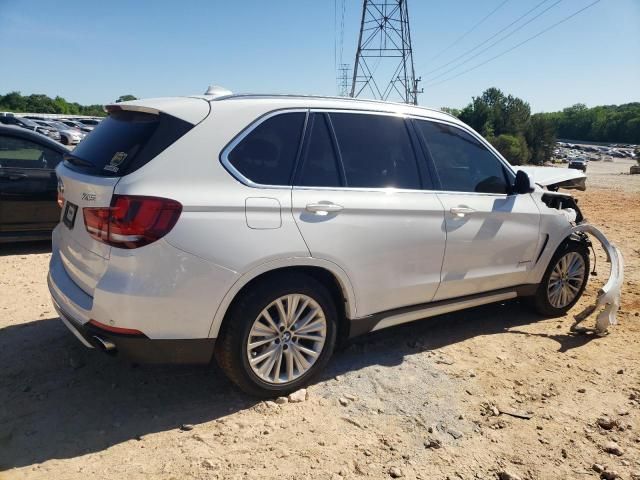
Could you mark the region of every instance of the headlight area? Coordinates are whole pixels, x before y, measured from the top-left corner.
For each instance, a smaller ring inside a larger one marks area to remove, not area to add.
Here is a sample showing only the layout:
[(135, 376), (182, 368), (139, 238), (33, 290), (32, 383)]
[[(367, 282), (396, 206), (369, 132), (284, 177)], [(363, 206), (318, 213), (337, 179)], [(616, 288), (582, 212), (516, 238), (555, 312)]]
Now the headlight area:
[(624, 278), (624, 262), (623, 257), (618, 247), (611, 243), (601, 231), (592, 225), (586, 223), (577, 225), (570, 230), (572, 234), (584, 233), (596, 238), (602, 246), (606, 253), (607, 257), (607, 262), (611, 264), (610, 273), (609, 277), (604, 286), (599, 289), (595, 303), (587, 307), (575, 316), (575, 322), (571, 329), (574, 331), (582, 331), (587, 330), (583, 327), (578, 327), (578, 325), (600, 309), (596, 319), (595, 333), (601, 335), (607, 334), (609, 326), (617, 324), (616, 314), (620, 307), (621, 289)]

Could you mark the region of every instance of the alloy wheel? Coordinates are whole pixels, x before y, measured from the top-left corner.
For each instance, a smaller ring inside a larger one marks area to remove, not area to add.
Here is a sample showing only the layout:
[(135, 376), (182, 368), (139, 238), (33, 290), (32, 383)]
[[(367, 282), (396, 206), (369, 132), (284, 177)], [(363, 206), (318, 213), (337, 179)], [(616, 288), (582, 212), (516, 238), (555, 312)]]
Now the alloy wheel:
[(584, 283), (585, 263), (583, 256), (576, 252), (569, 252), (558, 260), (549, 278), (547, 290), (547, 294), (549, 302), (553, 307), (560, 309), (565, 307), (575, 300), (581, 289)]
[(263, 309), (254, 321), (247, 340), (247, 355), (249, 364), (254, 374), (267, 383), (280, 385), (292, 382), (310, 370), (319, 358), (326, 340), (327, 332), (327, 323), (323, 310), (313, 298), (302, 294), (289, 294), (278, 298)]

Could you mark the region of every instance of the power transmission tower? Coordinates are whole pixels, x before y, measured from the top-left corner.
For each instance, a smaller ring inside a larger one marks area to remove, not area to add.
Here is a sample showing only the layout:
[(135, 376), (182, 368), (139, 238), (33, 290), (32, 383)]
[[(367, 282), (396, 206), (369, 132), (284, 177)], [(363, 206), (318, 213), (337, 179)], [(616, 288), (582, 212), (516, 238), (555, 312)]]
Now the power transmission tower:
[(338, 69), (339, 73), (338, 80), (339, 84), (339, 88), (338, 95), (345, 97), (349, 95), (349, 80), (350, 64), (340, 64)]
[(417, 104), (417, 95), (423, 90), (418, 90), (417, 85), (420, 80), (415, 78), (407, 0), (388, 0), (384, 1), (364, 0), (358, 45), (356, 55), (350, 97), (358, 97), (365, 91), (370, 92), (375, 99), (387, 100), (392, 96), (399, 96), (404, 103)]

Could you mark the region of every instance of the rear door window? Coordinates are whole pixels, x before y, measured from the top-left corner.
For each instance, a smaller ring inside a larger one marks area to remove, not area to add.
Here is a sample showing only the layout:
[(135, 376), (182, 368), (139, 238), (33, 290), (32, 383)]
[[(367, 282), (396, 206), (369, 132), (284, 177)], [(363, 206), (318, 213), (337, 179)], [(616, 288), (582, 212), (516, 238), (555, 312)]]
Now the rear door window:
[(310, 130), (306, 150), (296, 185), (302, 186), (319, 187), (338, 187), (342, 185), (341, 178), (339, 171), (337, 158), (330, 132), (326, 120), (325, 114), (317, 113), (312, 115), (310, 122)]
[(248, 133), (233, 149), (228, 155), (228, 161), (239, 173), (247, 179), (257, 184), (266, 185), (291, 185), (291, 177), (298, 152), (306, 114), (305, 112), (291, 112), (276, 115), (265, 120)]
[(508, 173), (504, 165), (489, 149), (463, 130), (446, 124), (428, 121), (415, 120), (418, 129), (423, 135), (429, 150), (442, 186), (442, 190), (449, 191), (506, 194), (509, 190)]
[(107, 176), (122, 176), (136, 170), (147, 163), (191, 129), (193, 125), (187, 122), (163, 113), (155, 114), (127, 111), (114, 111), (104, 120), (69, 154), (64, 156), (68, 165), (72, 168), (81, 170), (94, 175)]
[(29, 140), (8, 135), (0, 135), (0, 168), (42, 169), (53, 169), (62, 159), (62, 155), (58, 152), (52, 149)]
[(404, 118), (386, 115), (351, 113), (329, 113), (331, 118), (345, 171), (347, 186), (359, 188), (386, 188), (421, 189), (421, 181), (415, 154)]

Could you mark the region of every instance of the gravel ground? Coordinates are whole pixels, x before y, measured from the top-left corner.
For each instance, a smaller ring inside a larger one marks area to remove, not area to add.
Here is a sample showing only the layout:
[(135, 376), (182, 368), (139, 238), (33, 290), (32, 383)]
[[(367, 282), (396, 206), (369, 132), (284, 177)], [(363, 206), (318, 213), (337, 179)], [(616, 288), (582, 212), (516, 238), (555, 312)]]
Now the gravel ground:
[(55, 316), (48, 297), (45, 278), (49, 254), (47, 244), (0, 247), (0, 478), (82, 479), (87, 478), (233, 479), (262, 478), (295, 479), (390, 478), (455, 479), (640, 478), (640, 240), (640, 178), (621, 174), (629, 168), (623, 160), (612, 163), (590, 162), (588, 190), (577, 194), (586, 216), (621, 247), (627, 264), (620, 323), (606, 338), (570, 334), (573, 314), (593, 300), (597, 288), (608, 275), (602, 252), (598, 252), (598, 276), (592, 280), (583, 299), (571, 314), (559, 319), (543, 319), (527, 310), (519, 301), (497, 304), (401, 326), (361, 338), (336, 354), (323, 378), (291, 403), (258, 402), (236, 391), (216, 368), (139, 367), (84, 349)]

